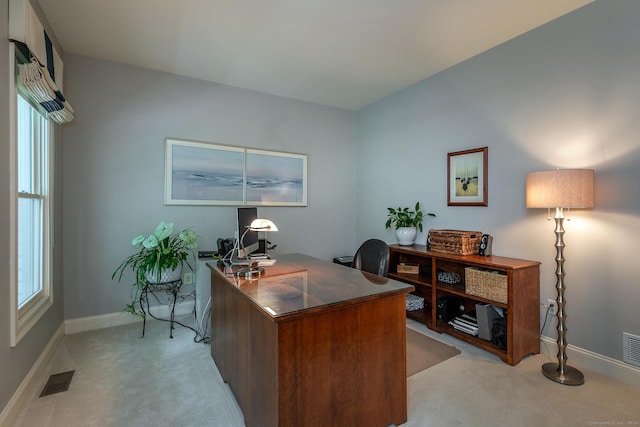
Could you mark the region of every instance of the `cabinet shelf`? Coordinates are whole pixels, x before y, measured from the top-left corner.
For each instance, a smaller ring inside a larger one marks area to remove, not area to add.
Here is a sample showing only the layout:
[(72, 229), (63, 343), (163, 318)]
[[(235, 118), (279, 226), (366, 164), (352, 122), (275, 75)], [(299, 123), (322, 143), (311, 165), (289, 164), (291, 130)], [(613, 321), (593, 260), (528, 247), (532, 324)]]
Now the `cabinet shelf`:
[[(423, 323), (429, 328), (441, 333), (446, 333), (496, 355), (510, 365), (515, 365), (526, 355), (539, 353), (539, 262), (498, 256), (483, 256), (475, 255), (461, 256), (428, 251), (425, 245), (404, 246), (390, 245), (390, 270), (389, 277), (414, 285), (416, 289), (413, 293), (424, 298), (425, 307), (421, 310), (406, 312), (407, 317)], [(490, 341), (457, 330), (445, 321), (438, 320), (437, 312), (438, 298), (455, 297), (466, 312), (474, 310), (476, 303), (490, 304), (503, 308), (507, 319), (507, 349), (502, 348)], [(465, 290), (465, 270), (470, 267), (499, 272), (507, 277), (507, 302), (499, 302), (480, 296), (468, 294)], [(395, 273), (399, 263), (410, 263), (420, 265), (420, 275)], [(437, 280), (438, 274), (442, 271), (460, 275), (460, 283), (448, 284)]]
[(391, 272), (387, 275), (391, 278), (408, 283), (424, 287), (431, 287), (430, 278), (425, 277), (420, 275), (413, 274), (391, 273)]
[(406, 316), (411, 319), (415, 320), (422, 323), (426, 325), (431, 329), (431, 309), (425, 307), (425, 309), (419, 310), (410, 311), (406, 311)]
[(447, 284), (443, 284), (439, 283), (437, 285), (438, 293), (444, 293), (464, 298), (475, 301), (479, 303), (491, 304), (495, 306), (504, 308), (508, 308), (508, 304), (500, 302), (474, 295), (467, 294), (463, 287), (457, 286), (458, 287)]
[(446, 333), (459, 339), (463, 341), (467, 342), (492, 353), (498, 355), (502, 359), (506, 361), (507, 354), (507, 350), (501, 348), (497, 345), (490, 341), (485, 340), (458, 330), (447, 324), (445, 325), (438, 321), (438, 326), (441, 332)]

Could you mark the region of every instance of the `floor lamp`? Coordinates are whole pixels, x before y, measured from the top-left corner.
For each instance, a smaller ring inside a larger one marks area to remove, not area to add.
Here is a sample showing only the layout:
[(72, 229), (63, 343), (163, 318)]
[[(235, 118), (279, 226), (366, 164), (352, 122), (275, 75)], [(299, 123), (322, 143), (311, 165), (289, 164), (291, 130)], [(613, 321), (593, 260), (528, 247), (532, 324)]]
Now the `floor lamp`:
[(566, 320), (565, 305), (564, 259), (563, 254), (564, 245), (563, 238), (564, 232), (563, 223), (564, 217), (563, 208), (592, 208), (594, 204), (594, 171), (585, 169), (558, 169), (558, 170), (534, 172), (528, 173), (526, 181), (526, 208), (555, 208), (556, 259), (557, 321), (557, 327), (558, 363), (545, 363), (542, 367), (543, 374), (548, 378), (559, 383), (567, 385), (579, 385), (584, 383), (584, 375), (577, 369), (567, 365), (566, 346), (567, 348), (565, 318)]

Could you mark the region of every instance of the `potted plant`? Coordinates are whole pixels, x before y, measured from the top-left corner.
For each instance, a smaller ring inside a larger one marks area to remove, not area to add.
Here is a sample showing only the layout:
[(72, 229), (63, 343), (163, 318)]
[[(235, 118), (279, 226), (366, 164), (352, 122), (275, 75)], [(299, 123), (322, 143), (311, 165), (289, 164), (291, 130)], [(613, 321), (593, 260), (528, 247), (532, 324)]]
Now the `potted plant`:
[[(423, 231), (422, 223), (424, 219), (425, 214), (421, 211), (419, 202), (417, 202), (413, 210), (407, 207), (394, 209), (389, 207), (388, 210), (388, 218), (385, 225), (387, 230), (393, 225), (395, 227), (399, 245), (406, 246), (410, 246), (414, 244), (417, 234), (417, 230)], [(430, 212), (425, 215), (429, 216), (436, 217), (436, 215)]]
[(189, 261), (190, 256), (195, 259), (193, 250), (197, 247), (197, 234), (188, 228), (177, 233), (173, 233), (173, 223), (162, 221), (152, 234), (141, 234), (132, 239), (131, 244), (137, 248), (136, 252), (125, 259), (117, 268), (112, 275), (112, 281), (116, 278), (120, 282), (126, 270), (131, 269), (135, 274), (135, 282), (132, 286), (132, 299), (124, 311), (144, 317), (143, 313), (138, 306), (141, 294), (148, 284), (168, 283), (179, 280), (182, 276), (182, 271), (185, 264), (193, 272), (193, 268)]

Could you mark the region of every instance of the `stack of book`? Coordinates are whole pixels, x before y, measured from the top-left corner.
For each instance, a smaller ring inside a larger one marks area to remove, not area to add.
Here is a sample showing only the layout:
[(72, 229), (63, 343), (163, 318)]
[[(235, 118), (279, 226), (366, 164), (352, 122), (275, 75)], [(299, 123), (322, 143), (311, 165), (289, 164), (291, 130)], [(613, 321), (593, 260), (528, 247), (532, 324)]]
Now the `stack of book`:
[(474, 336), (478, 336), (478, 324), (477, 319), (474, 315), (474, 313), (467, 313), (456, 317), (448, 323), (457, 330), (461, 331)]

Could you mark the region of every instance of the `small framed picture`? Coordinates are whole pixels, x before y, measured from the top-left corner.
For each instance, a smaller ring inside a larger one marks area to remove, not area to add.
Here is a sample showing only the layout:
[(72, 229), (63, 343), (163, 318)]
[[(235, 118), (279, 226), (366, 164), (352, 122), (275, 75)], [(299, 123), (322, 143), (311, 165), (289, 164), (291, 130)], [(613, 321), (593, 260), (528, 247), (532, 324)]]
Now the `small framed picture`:
[(449, 153), (448, 154), (447, 177), (448, 206), (488, 206), (488, 147), (479, 148)]

